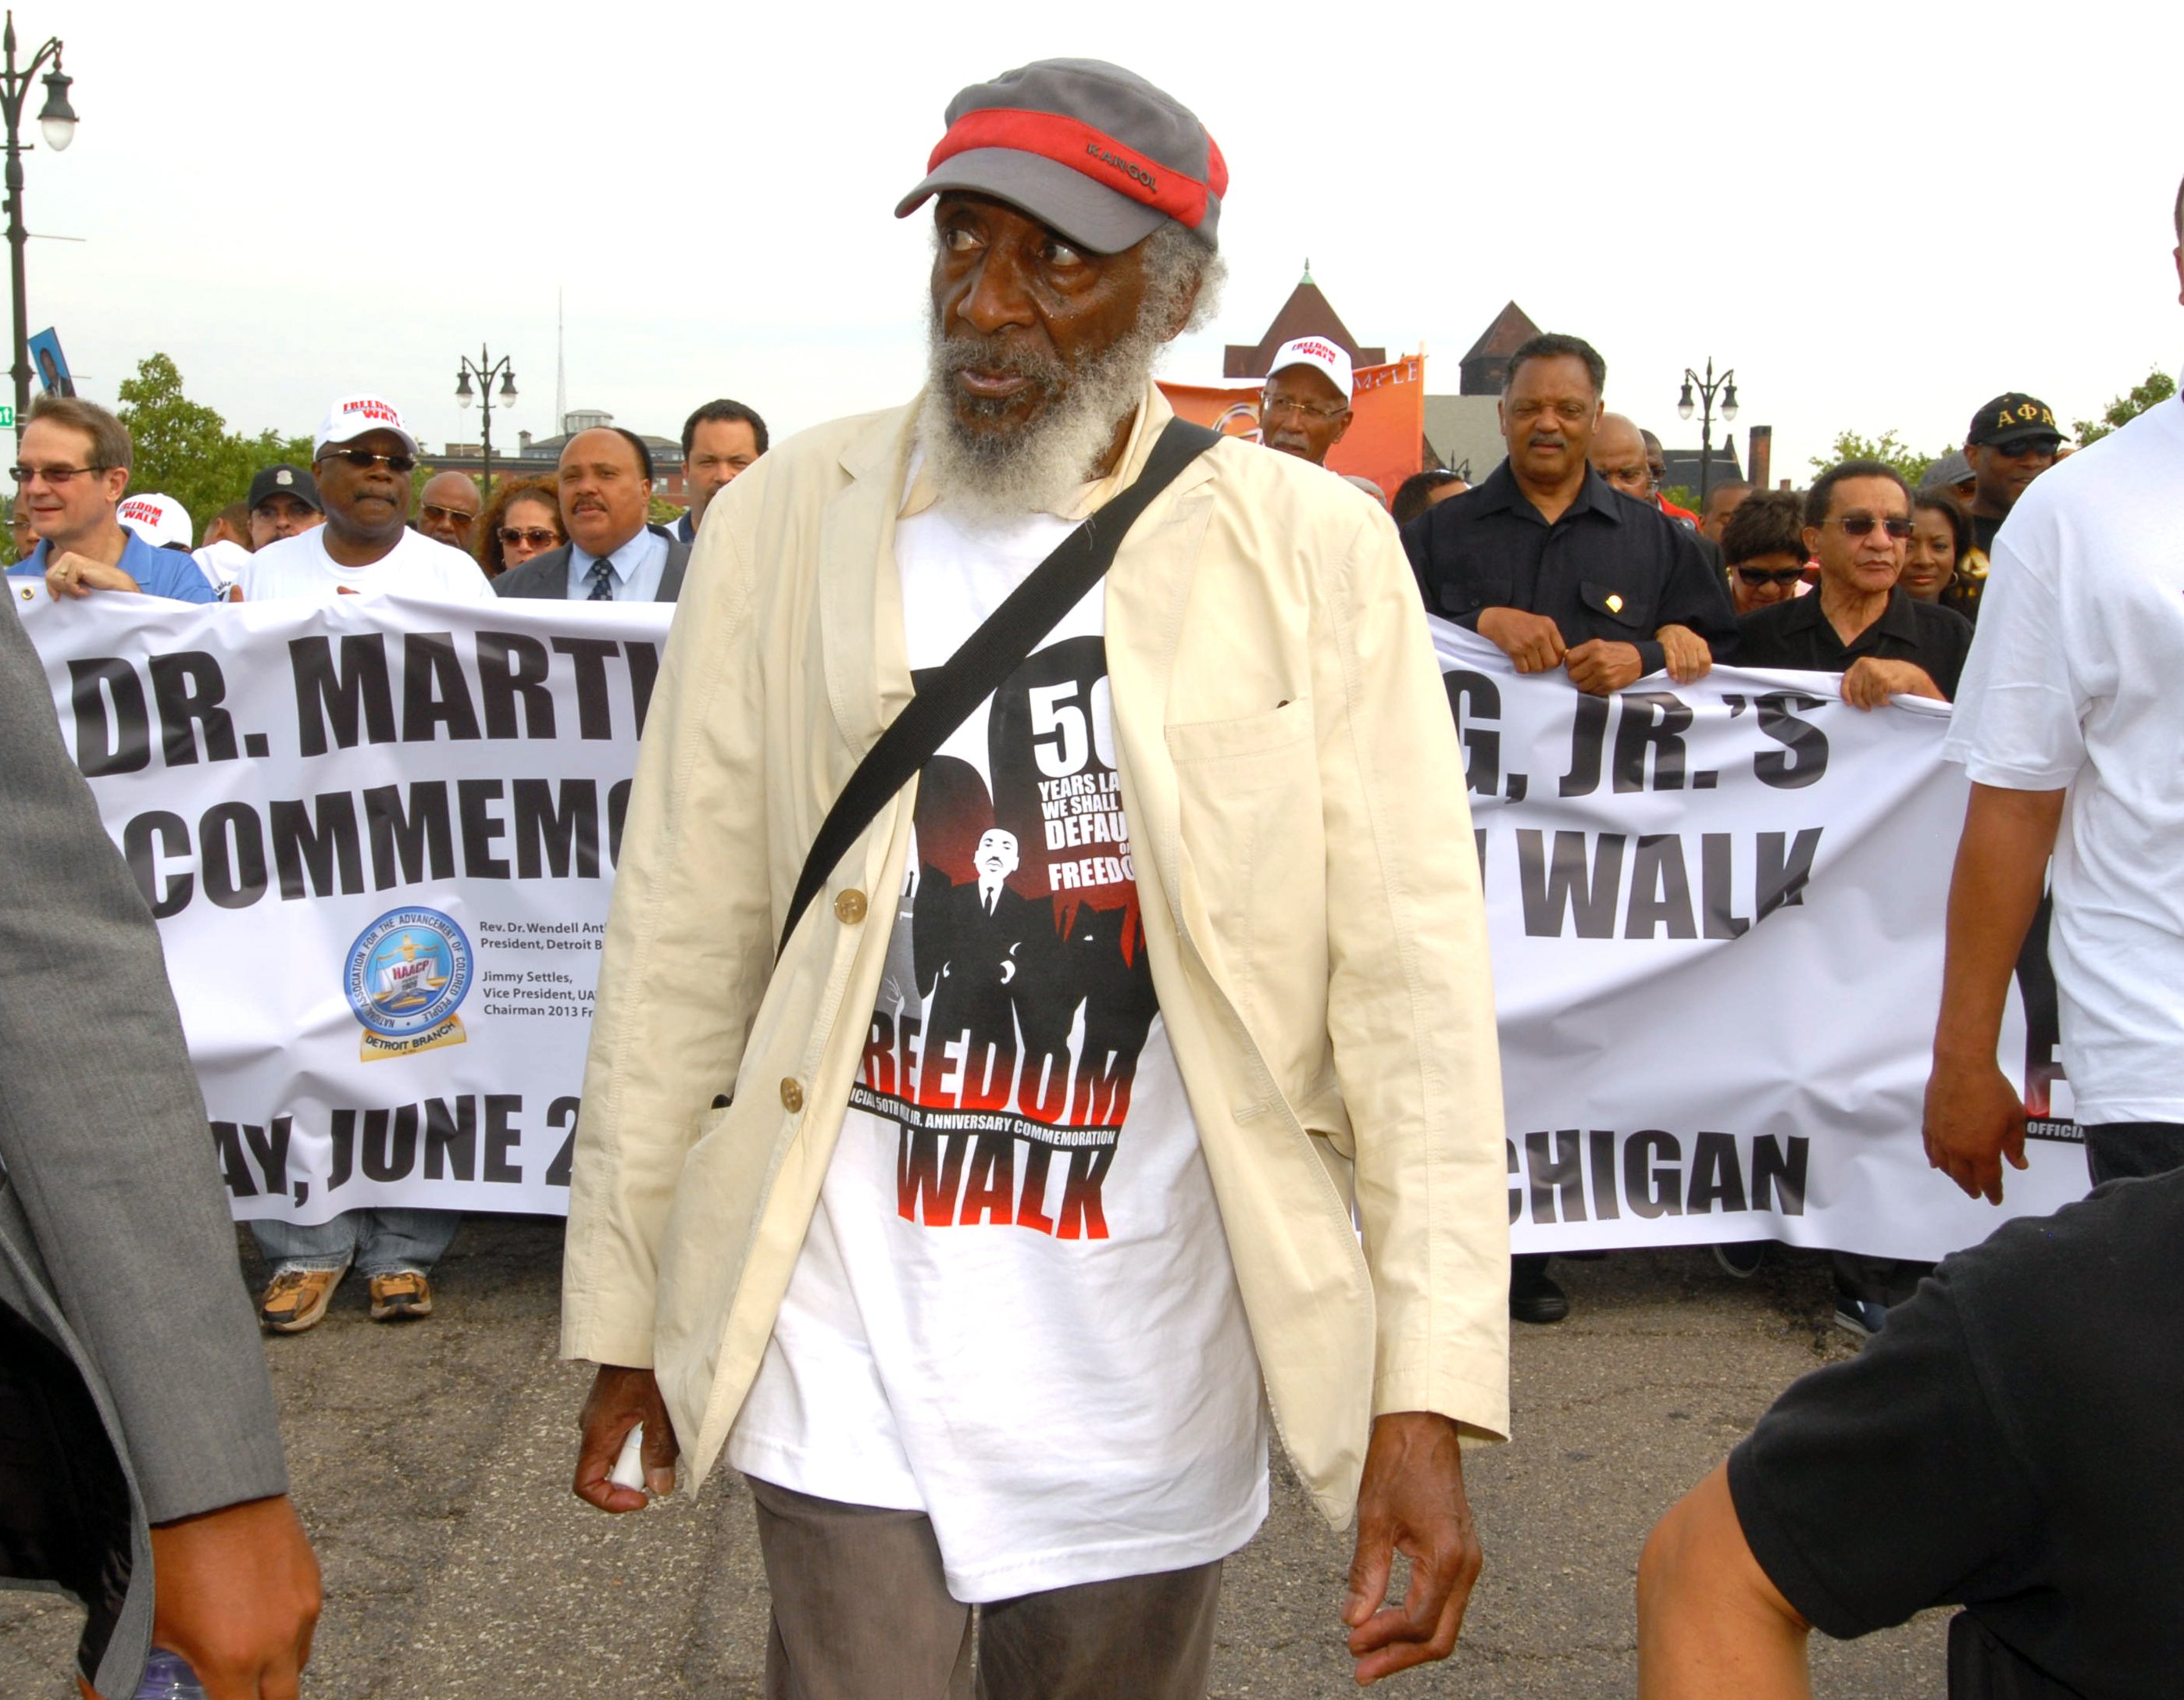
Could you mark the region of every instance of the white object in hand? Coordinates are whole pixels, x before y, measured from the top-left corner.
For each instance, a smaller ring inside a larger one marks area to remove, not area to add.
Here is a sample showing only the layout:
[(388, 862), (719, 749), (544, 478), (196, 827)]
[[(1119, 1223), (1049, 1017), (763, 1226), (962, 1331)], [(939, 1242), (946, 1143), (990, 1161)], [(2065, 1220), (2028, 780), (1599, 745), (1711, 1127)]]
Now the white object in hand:
[(644, 1430), (641, 1422), (630, 1430), (608, 1480), (612, 1485), (643, 1491), (646, 1486), (641, 1454)]

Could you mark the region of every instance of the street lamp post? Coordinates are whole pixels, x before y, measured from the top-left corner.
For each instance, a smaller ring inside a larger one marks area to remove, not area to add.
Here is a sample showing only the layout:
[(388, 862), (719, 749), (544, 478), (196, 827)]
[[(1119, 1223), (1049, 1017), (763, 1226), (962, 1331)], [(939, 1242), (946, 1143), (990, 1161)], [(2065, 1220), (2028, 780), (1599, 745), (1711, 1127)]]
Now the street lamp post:
[(20, 157), (26, 148), (19, 134), (25, 94), (49, 57), (53, 66), (43, 78), (47, 97), (38, 118), (45, 145), (56, 152), (65, 149), (72, 140), (77, 120), (67, 97), (71, 80), (62, 70), (62, 42), (50, 37), (22, 70), (16, 65), (17, 42), (11, 9), (7, 14), (4, 37), (5, 71), (0, 71), (0, 113), (6, 121), (6, 208), (13, 291), (13, 388), (15, 428), (19, 442), (28, 407), (29, 365), (25, 254), (27, 236), (22, 220), (23, 171)]
[[(456, 398), (460, 406), (468, 408), (474, 399), (471, 379), (478, 381), (475, 395), (481, 410), (482, 449), (482, 499), (490, 500), (491, 454), (490, 417), (495, 406), (510, 406), (518, 399), (509, 356), (504, 355), (496, 361), (490, 357), (488, 349), (482, 344), (480, 360), (474, 364), (465, 356), (460, 357)], [(501, 379), (497, 398), (492, 385), (496, 375)]]
[(1725, 422), (1733, 422), (1739, 410), (1733, 369), (1725, 369), (1719, 381), (1714, 378), (1712, 359), (1709, 355), (1703, 379), (1687, 367), (1677, 409), (1679, 419), (1688, 421), (1695, 411), (1693, 393), (1695, 385), (1703, 403), (1701, 472), (1698, 500), (1702, 510), (1711, 480), (1711, 426), (1717, 393), (1721, 394), (1721, 415)]

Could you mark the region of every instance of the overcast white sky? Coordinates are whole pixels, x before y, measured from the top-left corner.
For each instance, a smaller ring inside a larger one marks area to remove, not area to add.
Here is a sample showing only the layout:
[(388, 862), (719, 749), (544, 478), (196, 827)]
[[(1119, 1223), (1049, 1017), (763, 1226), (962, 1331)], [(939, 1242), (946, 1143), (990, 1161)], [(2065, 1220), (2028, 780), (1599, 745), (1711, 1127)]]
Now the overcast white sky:
[(931, 5), (273, 4), (28, 0), (16, 13), (25, 47), (59, 33), (82, 122), (70, 150), (26, 159), (28, 227), (86, 241), (30, 243), (30, 327), (55, 324), (86, 394), (106, 400), (144, 354), (162, 349), (234, 426), (307, 432), (335, 393), (376, 388), (408, 410), (428, 445), (476, 434), (452, 398), (458, 354), (511, 354), (523, 399), (495, 421), (498, 441), (553, 431), (555, 291), (566, 289), (568, 401), (666, 435), (699, 400), (733, 394), (785, 432), (906, 398), (919, 382), (927, 233), (890, 208), (918, 176), (956, 87), (1029, 59), (1067, 53), (1115, 59), (1168, 87), (1207, 122), (1233, 173), (1222, 233), (1233, 280), (1216, 332), (1178, 346), (1167, 376), (1217, 379), (1223, 342), (1256, 342), (1309, 255), (1316, 278), (1362, 341), (1429, 352), (1429, 388), (1453, 392), (1457, 360), (1506, 300), (1596, 343), (1610, 364), (1608, 400), (1679, 445), (1698, 442), (1672, 411), (1685, 365), (1734, 365), (1747, 425), (1774, 426), (1776, 476), (1798, 476), (1838, 430), (1896, 428), (1922, 448), (1958, 440), (1971, 408), (2003, 389), (2029, 389), (2070, 421), (2184, 353), (2168, 213), (2184, 163), (2172, 81), (2184, 50), (2184, 6), (2094, 0), (2070, 7), (1906, 0), (1862, 16), (1823, 4), (1473, 6)]

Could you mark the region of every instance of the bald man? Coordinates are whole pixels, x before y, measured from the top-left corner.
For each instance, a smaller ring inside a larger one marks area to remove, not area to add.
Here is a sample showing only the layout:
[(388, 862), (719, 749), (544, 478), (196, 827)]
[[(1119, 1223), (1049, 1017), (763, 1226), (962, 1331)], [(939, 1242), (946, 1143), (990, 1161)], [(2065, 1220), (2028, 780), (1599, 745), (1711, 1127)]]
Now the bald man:
[(420, 494), (417, 527), (427, 538), (472, 554), (476, 523), (482, 504), (476, 486), (466, 474), (450, 471), (438, 473), (426, 482)]
[(1639, 501), (1654, 506), (1654, 482), (1643, 432), (1630, 418), (1618, 413), (1603, 413), (1587, 454), (1593, 470), (1615, 489)]

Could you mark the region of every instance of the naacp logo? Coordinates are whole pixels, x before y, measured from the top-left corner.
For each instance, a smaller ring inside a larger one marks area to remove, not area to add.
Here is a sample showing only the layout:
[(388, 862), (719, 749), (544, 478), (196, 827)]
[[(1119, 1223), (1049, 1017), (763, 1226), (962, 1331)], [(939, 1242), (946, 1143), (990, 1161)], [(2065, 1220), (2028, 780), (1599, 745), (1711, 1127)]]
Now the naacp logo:
[(473, 953), (465, 933), (450, 917), (432, 909), (398, 909), (379, 917), (358, 937), (348, 956), (344, 987), (352, 1010), (362, 1027), (359, 1053), (364, 1060), (379, 1060), (465, 1042), (465, 1034), (456, 1012), (469, 990), (473, 973)]

